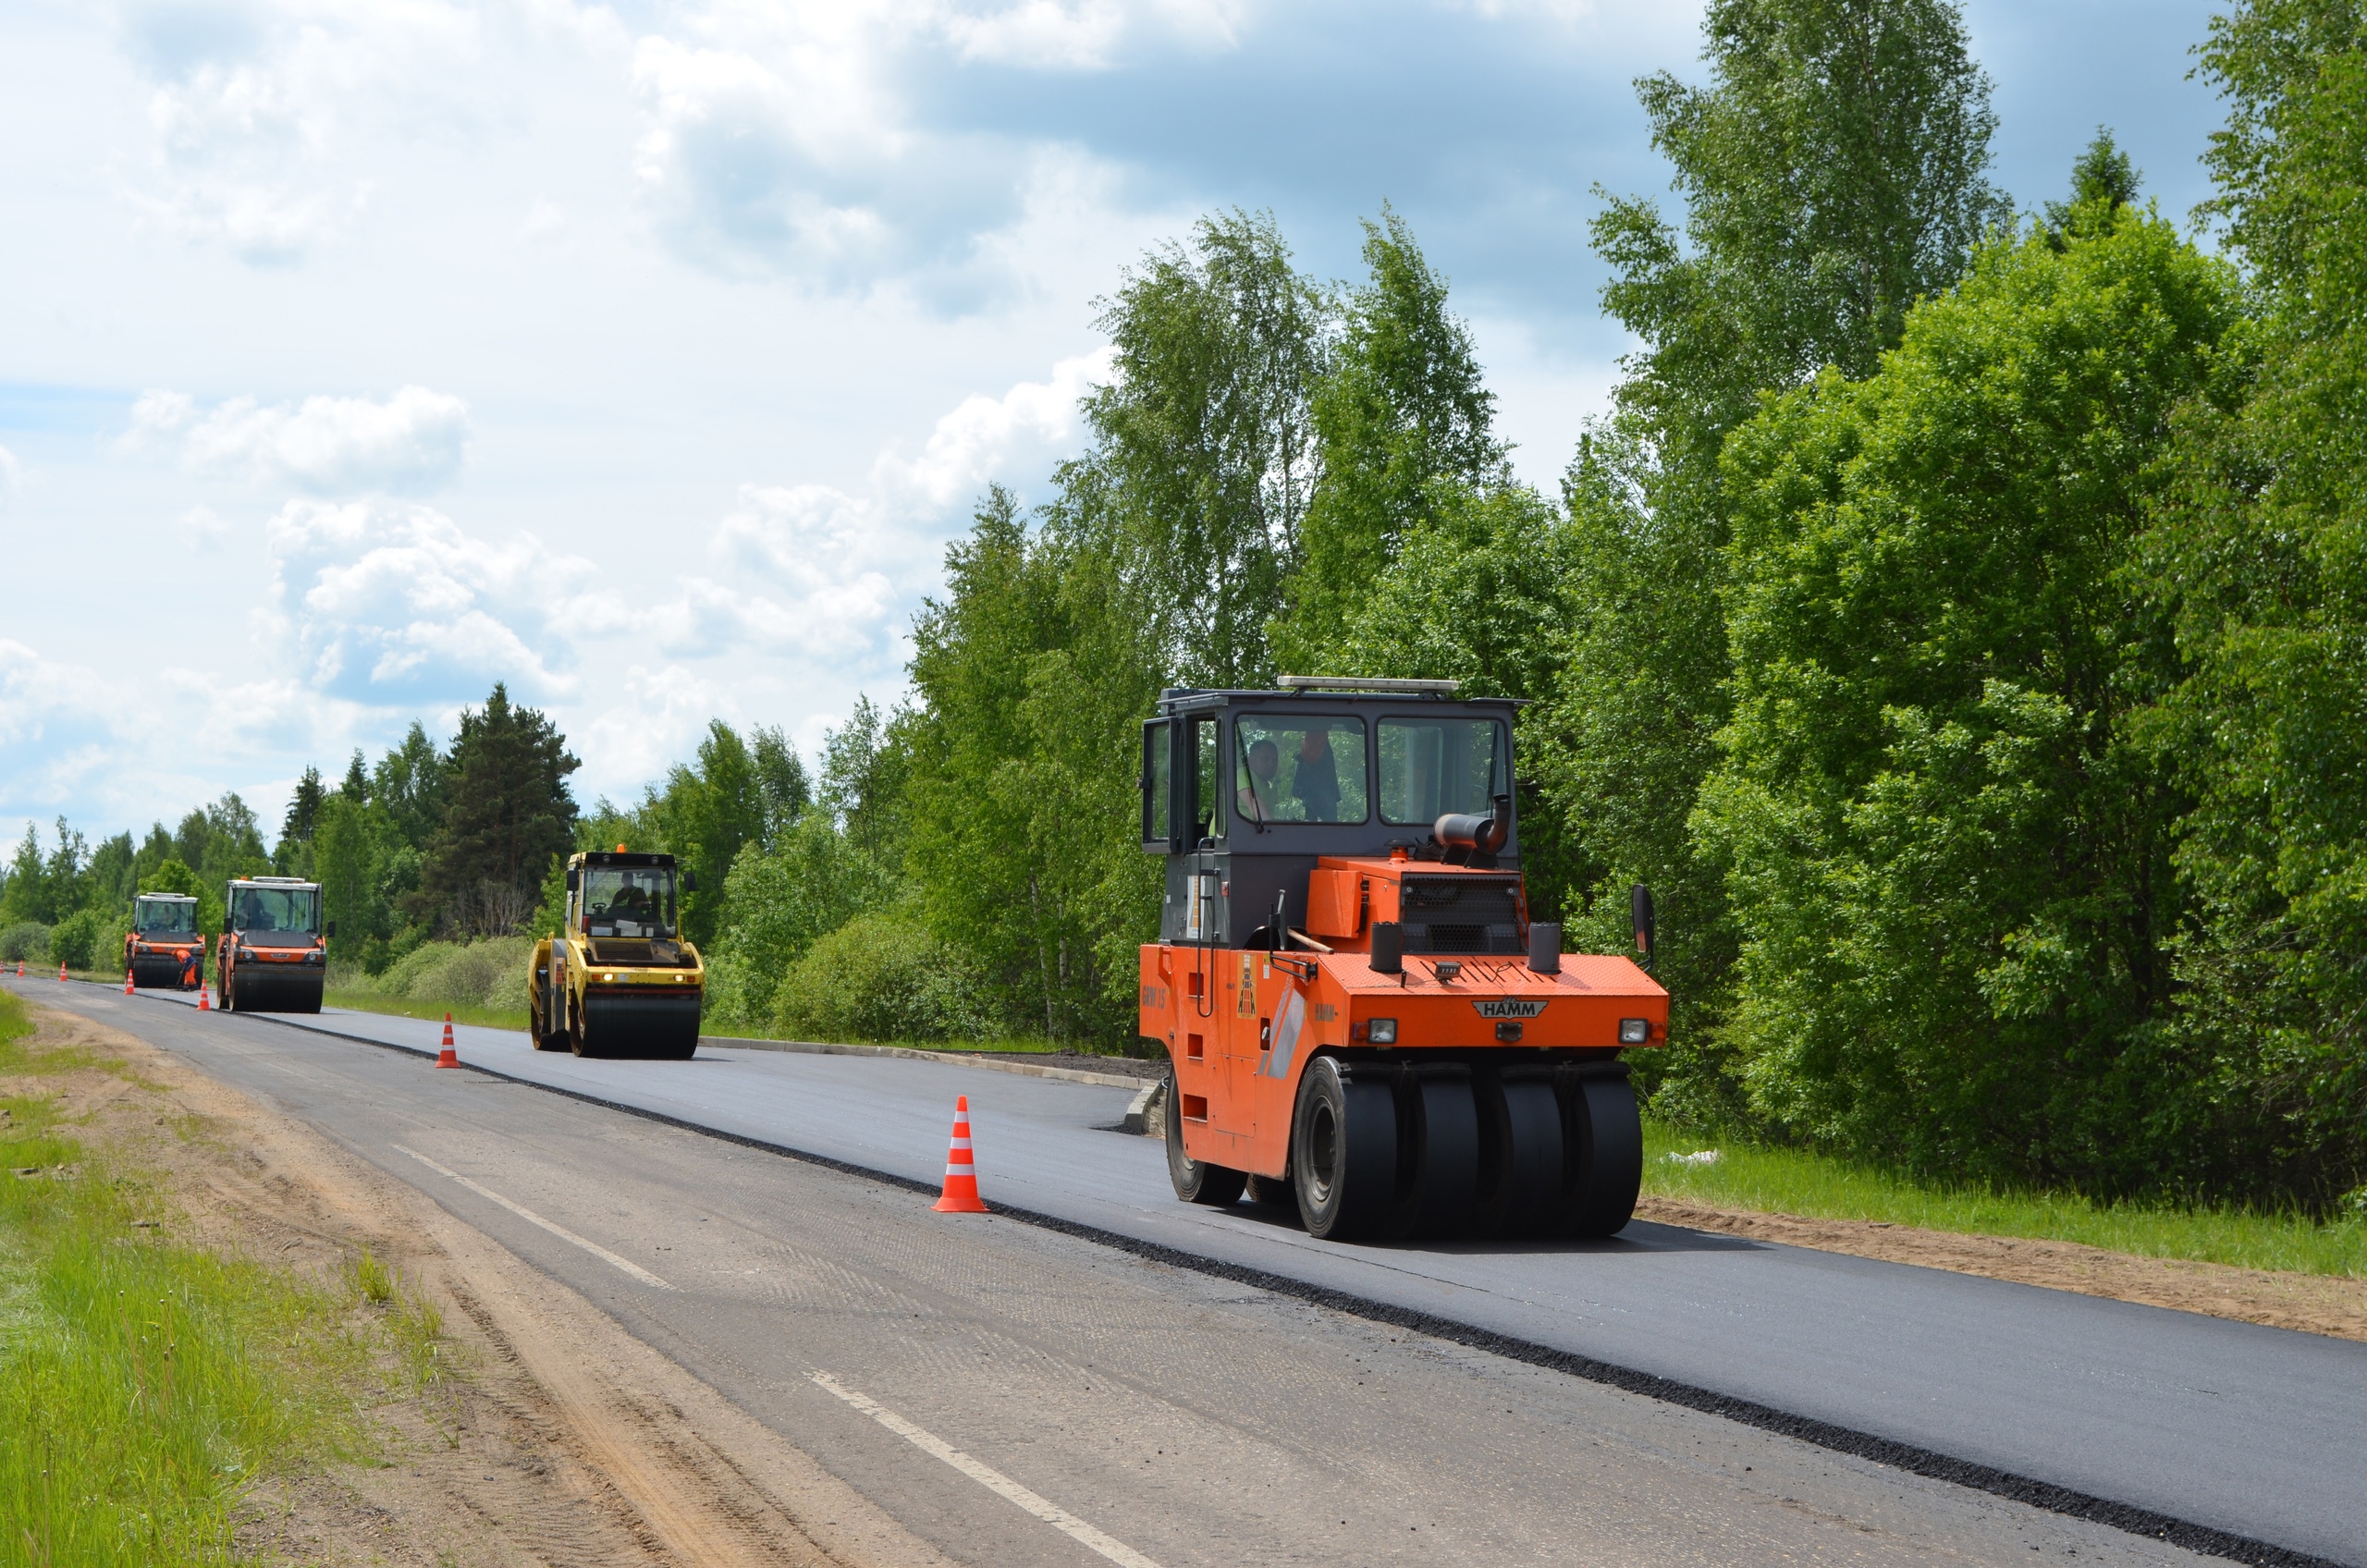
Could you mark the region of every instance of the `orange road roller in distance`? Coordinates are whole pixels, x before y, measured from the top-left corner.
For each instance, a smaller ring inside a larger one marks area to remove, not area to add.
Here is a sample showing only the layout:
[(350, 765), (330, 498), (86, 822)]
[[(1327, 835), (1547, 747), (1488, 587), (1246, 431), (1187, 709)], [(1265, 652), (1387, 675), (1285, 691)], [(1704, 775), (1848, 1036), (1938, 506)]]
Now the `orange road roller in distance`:
[(204, 939), (198, 927), (198, 900), (179, 893), (140, 893), (135, 900), (132, 925), (125, 938), (125, 966), (138, 988), (190, 988), (202, 982)]
[(335, 930), (323, 925), (320, 885), (291, 877), (260, 876), (229, 881), (226, 889), (225, 928), (217, 939), (215, 968), (220, 1006), (226, 1011), (318, 1013), (322, 1006), (327, 958), (326, 939)]

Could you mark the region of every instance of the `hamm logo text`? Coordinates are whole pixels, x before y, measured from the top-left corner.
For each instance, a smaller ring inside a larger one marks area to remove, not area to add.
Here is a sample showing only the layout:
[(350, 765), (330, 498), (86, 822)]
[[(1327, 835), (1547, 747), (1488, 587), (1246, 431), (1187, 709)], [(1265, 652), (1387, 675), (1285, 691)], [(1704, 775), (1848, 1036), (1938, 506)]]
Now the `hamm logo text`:
[(1548, 1001), (1541, 999), (1523, 999), (1499, 998), (1475, 1001), (1473, 1005), (1482, 1018), (1487, 1020), (1536, 1019), (1547, 1009)]

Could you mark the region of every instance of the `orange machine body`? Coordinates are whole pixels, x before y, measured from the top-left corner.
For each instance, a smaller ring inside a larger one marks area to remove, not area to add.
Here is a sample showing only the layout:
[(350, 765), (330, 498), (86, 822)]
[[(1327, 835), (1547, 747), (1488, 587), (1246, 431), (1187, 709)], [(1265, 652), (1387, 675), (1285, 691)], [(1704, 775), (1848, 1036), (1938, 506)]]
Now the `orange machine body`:
[(192, 976), (202, 980), (205, 939), (197, 927), (195, 899), (185, 895), (141, 893), (135, 902), (134, 929), (125, 934), (123, 965), (139, 987), (178, 987)]
[[(1322, 856), (1308, 876), (1306, 934), (1329, 953), (1298, 939), (1274, 951), (1173, 941), (1145, 945), (1140, 951), (1139, 1029), (1144, 1036), (1166, 1044), (1173, 1067), (1185, 1150), (1192, 1158), (1271, 1178), (1284, 1173), (1301, 1077), (1318, 1054), (1417, 1063), (1427, 1054), (1485, 1052), (1503, 1064), (1609, 1062), (1620, 1057), (1622, 1023), (1641, 1020), (1648, 1036), (1623, 1048), (1666, 1044), (1669, 994), (1625, 956), (1560, 955), (1558, 973), (1540, 973), (1521, 954), (1406, 953), (1397, 974), (1375, 971), (1370, 949), (1373, 925), (1396, 920), (1408, 875), (1435, 888), (1444, 877), (1504, 882), (1508, 873), (1399, 857)], [(1394, 1041), (1377, 1045), (1370, 1036), (1375, 1020), (1393, 1024)], [(1526, 897), (1517, 900), (1525, 932)]]
[[(1443, 712), (1460, 723), (1502, 715), (1493, 789), (1510, 778), (1510, 704), (1419, 704), (1372, 696), (1171, 693), (1166, 714), (1145, 729), (1143, 849), (1171, 855), (1164, 940), (1142, 946), (1137, 1028), (1171, 1054), (1184, 1149), (1191, 1158), (1265, 1178), (1285, 1173), (1302, 1077), (1318, 1056), (1419, 1067), (1426, 1060), (1621, 1072), (1622, 1049), (1667, 1045), (1670, 992), (1620, 954), (1560, 954), (1555, 927), (1537, 932), (1553, 949), (1531, 961), (1531, 925), (1517, 855), (1457, 854), (1368, 809), (1358, 823), (1330, 786), (1319, 799), (1327, 819), (1253, 819), (1269, 787), (1234, 762), (1262, 731), (1294, 735), (1328, 724), (1336, 747), (1369, 745), (1381, 759), (1366, 777), (1374, 802), (1391, 796), (1390, 725), (1401, 712), (1410, 726)], [(1375, 964), (1373, 927), (1428, 933), (1393, 971)], [(1462, 926), (1419, 926), (1426, 906), (1470, 909)], [(1319, 852), (1325, 839), (1361, 840), (1355, 852)], [(1233, 936), (1256, 919), (1267, 921), (1243, 940)]]
[(230, 881), (227, 887), (225, 928), (215, 942), (216, 989), (225, 1011), (318, 1012), (324, 994), (328, 931), (321, 920), (321, 885), (289, 877), (258, 876)]

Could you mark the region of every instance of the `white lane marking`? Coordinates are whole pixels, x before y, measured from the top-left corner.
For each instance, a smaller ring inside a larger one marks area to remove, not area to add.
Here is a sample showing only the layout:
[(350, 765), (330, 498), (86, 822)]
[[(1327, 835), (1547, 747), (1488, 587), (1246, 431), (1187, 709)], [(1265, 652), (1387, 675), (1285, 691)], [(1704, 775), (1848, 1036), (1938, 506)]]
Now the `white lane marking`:
[(963, 1452), (855, 1390), (846, 1388), (828, 1373), (817, 1370), (808, 1375), (819, 1386), (907, 1440), (1102, 1556), (1127, 1568), (1159, 1568), (1159, 1564), (1013, 1480)]
[(558, 1225), (515, 1202), (403, 1145), (390, 1145), (395, 1149), (554, 1235), (590, 1253), (644, 1283), (663, 1291), (676, 1289), (667, 1281), (629, 1260)]

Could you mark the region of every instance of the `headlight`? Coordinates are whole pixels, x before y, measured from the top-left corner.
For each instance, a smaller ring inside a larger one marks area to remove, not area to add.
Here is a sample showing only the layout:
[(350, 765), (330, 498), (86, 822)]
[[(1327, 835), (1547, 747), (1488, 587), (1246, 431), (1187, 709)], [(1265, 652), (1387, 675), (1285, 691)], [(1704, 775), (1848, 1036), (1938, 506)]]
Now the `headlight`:
[(1650, 1026), (1649, 1019), (1622, 1019), (1619, 1023), (1618, 1037), (1621, 1045), (1638, 1045), (1648, 1043), (1650, 1034)]
[(1367, 1027), (1367, 1039), (1375, 1044), (1394, 1044), (1397, 1038), (1397, 1021), (1392, 1018), (1377, 1018), (1370, 1021)]

